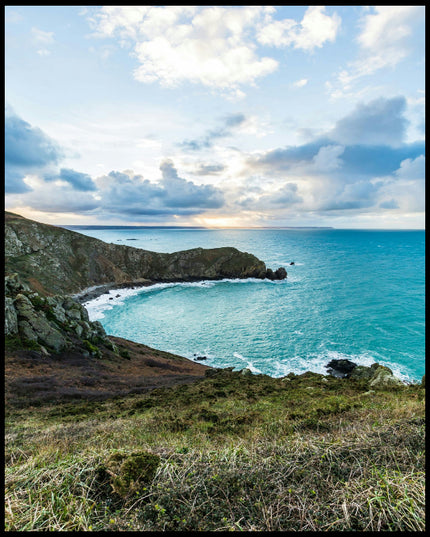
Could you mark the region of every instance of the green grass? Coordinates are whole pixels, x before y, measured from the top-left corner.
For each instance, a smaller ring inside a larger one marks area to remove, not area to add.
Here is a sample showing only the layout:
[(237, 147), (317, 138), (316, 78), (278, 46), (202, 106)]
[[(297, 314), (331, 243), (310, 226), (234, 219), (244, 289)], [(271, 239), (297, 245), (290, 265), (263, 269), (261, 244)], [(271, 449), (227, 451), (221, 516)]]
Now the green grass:
[(96, 531), (199, 530), (394, 531), (424, 530), (424, 388), (417, 384), (394, 390), (369, 391), (366, 384), (310, 374), (279, 379), (220, 370), (195, 383), (102, 402), (84, 402), (34, 408), (9, 410), (6, 415), (6, 530), (34, 531), (49, 530)]

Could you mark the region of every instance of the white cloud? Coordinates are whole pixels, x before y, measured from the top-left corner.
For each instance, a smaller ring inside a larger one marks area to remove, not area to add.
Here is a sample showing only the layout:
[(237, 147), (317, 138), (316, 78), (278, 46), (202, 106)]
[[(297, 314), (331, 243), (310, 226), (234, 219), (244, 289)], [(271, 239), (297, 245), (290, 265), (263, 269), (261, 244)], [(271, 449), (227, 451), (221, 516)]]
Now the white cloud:
[(55, 40), (54, 39), (54, 32), (47, 32), (34, 27), (31, 30), (32, 38), (34, 43), (37, 47), (41, 47), (36, 50), (37, 54), (41, 56), (48, 56), (51, 52), (48, 47), (54, 44)]
[(294, 85), (292, 86), (300, 88), (306, 86), (308, 82), (308, 79), (305, 78), (303, 79), (298, 80), (292, 84)]
[(307, 51), (311, 51), (316, 47), (321, 48), (326, 41), (334, 42), (341, 23), (340, 17), (335, 13), (331, 17), (325, 13), (325, 6), (310, 6), (307, 10), (301, 22), (299, 23), (292, 19), (275, 20), (272, 22), (263, 26), (260, 31), (258, 37), (259, 42), (266, 45), (279, 46), (290, 46)]
[[(136, 80), (145, 83), (157, 82), (168, 87), (174, 87), (186, 81), (222, 90), (227, 98), (240, 99), (245, 95), (240, 86), (244, 84), (254, 85), (258, 79), (275, 71), (278, 67), (278, 61), (271, 57), (258, 54), (258, 45), (285, 46), (289, 45), (310, 52), (335, 38), (340, 24), (340, 17), (335, 12), (332, 16), (326, 15), (324, 6), (312, 6), (308, 8), (301, 22), (290, 19), (276, 20), (272, 17), (276, 11), (272, 6), (227, 6), (106, 6), (96, 11), (89, 20), (95, 31), (93, 35), (101, 37), (118, 38), (121, 45), (133, 46), (133, 55), (139, 63), (133, 73)], [(307, 83), (302, 78), (301, 85)]]
[(400, 163), (400, 168), (391, 176), (383, 178), (383, 186), (380, 191), (382, 204), (389, 208), (390, 202), (392, 202), (392, 208), (396, 208), (395, 203), (400, 210), (411, 213), (424, 213), (425, 209), (425, 157), (422, 155), (414, 159), (406, 159)]
[(44, 45), (49, 45), (54, 43), (54, 36), (53, 38), (54, 33), (52, 32), (47, 32), (34, 27), (31, 30), (33, 38), (37, 43)]
[(266, 12), (271, 11), (263, 6), (248, 6), (237, 8), (182, 6), (155, 7), (151, 6), (104, 6), (92, 20), (97, 35), (105, 37), (119, 36), (122, 40), (132, 40), (134, 47), (134, 55), (140, 63), (134, 72), (134, 78), (145, 83), (157, 81), (166, 86), (176, 86), (185, 80), (232, 91), (235, 96), (240, 97), (244, 94), (238, 87), (242, 84), (253, 84), (259, 78), (277, 70), (278, 62), (268, 57), (259, 57), (256, 52), (256, 46), (248, 36), (248, 32)]
[(362, 19), (362, 29), (357, 39), (360, 47), (360, 51), (358, 59), (348, 64), (348, 68), (341, 71), (337, 77), (343, 91), (349, 91), (355, 81), (364, 76), (368, 76), (383, 68), (393, 68), (411, 53), (410, 39), (417, 24), (424, 23), (424, 6), (376, 6), (373, 13), (366, 12)]

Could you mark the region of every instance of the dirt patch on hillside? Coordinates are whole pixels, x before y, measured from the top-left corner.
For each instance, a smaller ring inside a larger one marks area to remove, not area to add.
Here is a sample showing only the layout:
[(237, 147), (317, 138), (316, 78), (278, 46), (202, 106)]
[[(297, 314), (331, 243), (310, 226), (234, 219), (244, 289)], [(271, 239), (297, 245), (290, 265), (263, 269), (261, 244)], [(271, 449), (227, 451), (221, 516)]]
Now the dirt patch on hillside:
[(188, 383), (203, 377), (208, 366), (177, 356), (117, 337), (108, 337), (119, 349), (120, 355), (103, 346), (99, 348), (102, 357), (96, 357), (77, 349), (47, 356), (38, 351), (21, 349), (5, 351), (5, 397), (6, 405), (15, 406), (23, 406), (43, 404), (50, 402), (63, 402), (75, 400), (100, 400), (135, 393), (143, 393), (156, 388)]

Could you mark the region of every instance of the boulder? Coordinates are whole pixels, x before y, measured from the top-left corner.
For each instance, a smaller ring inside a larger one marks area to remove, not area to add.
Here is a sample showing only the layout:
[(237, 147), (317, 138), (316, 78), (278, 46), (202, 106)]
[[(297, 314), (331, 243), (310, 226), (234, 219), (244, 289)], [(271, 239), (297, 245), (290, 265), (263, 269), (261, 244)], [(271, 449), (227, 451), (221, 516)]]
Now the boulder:
[(369, 383), (369, 387), (374, 388), (393, 388), (401, 386), (404, 384), (401, 380), (394, 376), (390, 368), (377, 364), (372, 364), (379, 366), (374, 368), (374, 374)]
[(5, 297), (5, 334), (6, 336), (10, 335), (14, 335), (18, 333), (18, 319), (16, 311), (14, 305), (13, 299), (9, 297)]
[(272, 280), (281, 280), (286, 278), (287, 276), (287, 272), (285, 268), (281, 267), (274, 272), (271, 268), (267, 269), (265, 274), (265, 278)]
[(279, 280), (285, 279), (287, 276), (287, 272), (285, 268), (283, 267), (279, 267), (275, 272), (276, 279)]
[(342, 378), (348, 378), (351, 374), (353, 370), (357, 367), (357, 364), (347, 359), (333, 359), (325, 366), (329, 374), (335, 377)]

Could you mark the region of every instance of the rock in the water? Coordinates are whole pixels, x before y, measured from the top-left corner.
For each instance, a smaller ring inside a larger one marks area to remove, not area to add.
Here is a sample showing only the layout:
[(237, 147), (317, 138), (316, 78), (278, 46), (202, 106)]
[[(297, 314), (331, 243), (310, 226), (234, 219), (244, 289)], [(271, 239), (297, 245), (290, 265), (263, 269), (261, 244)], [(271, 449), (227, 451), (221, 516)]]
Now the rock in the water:
[(287, 272), (285, 268), (281, 267), (274, 272), (272, 269), (268, 268), (266, 271), (265, 277), (268, 279), (273, 280), (281, 280), (286, 278), (287, 276)]
[(281, 279), (285, 279), (287, 276), (287, 272), (285, 268), (281, 267), (275, 271), (275, 273), (276, 279), (281, 280)]
[(347, 359), (333, 359), (325, 366), (329, 374), (336, 377), (341, 378), (346, 378), (350, 376), (352, 372), (358, 365)]

